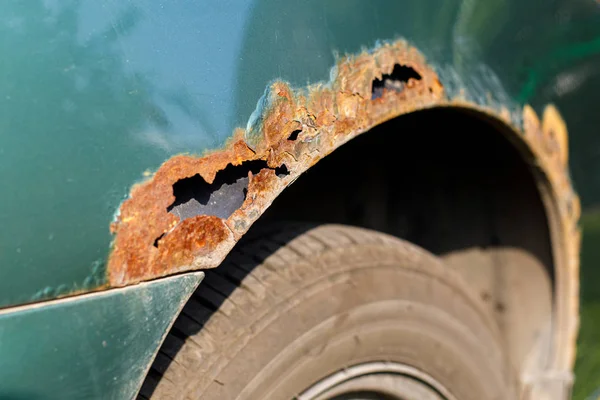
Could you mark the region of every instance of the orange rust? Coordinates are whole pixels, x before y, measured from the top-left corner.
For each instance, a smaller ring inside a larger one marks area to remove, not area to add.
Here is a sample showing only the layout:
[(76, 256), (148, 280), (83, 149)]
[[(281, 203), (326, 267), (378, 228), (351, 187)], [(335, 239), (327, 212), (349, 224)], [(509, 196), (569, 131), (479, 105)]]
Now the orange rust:
[(170, 233), (160, 240), (155, 261), (149, 265), (155, 265), (157, 271), (150, 272), (157, 273), (181, 266), (191, 266), (195, 258), (199, 256), (203, 256), (216, 249), (219, 244), (228, 238), (230, 234), (229, 230), (220, 218), (212, 216), (196, 216), (183, 221), (174, 228)]
[[(292, 89), (287, 83), (279, 81), (270, 86), (269, 108), (262, 114), (261, 137), (256, 148), (251, 148), (244, 140), (245, 130), (237, 129), (225, 148), (202, 157), (179, 155), (167, 160), (150, 179), (133, 187), (129, 199), (122, 204), (117, 219), (111, 226), (111, 231), (115, 236), (107, 270), (111, 286), (121, 286), (170, 274), (180, 270), (216, 267), (235, 243), (287, 185), (301, 173), (343, 143), (377, 124), (401, 114), (431, 105), (443, 99), (443, 89), (435, 73), (426, 63), (420, 53), (402, 41), (387, 44), (371, 53), (365, 53), (341, 59), (337, 66), (338, 73), (329, 85), (320, 84), (309, 87), (306, 91)], [(278, 177), (273, 170), (266, 169), (250, 177), (246, 198), (242, 206), (224, 221), (216, 217), (196, 217), (180, 221), (178, 217), (167, 212), (167, 207), (174, 203), (173, 186), (177, 181), (199, 174), (207, 183), (212, 183), (217, 173), (229, 164), (238, 165), (251, 160), (265, 160), (268, 166), (273, 168), (285, 165), (290, 174), (285, 177)], [(384, 91), (381, 98), (371, 101), (372, 81), (392, 72), (395, 63), (411, 67), (423, 78), (409, 80), (402, 91)], [(300, 131), (296, 140), (289, 140), (291, 133)]]
[(557, 152), (563, 167), (567, 167), (568, 161), (568, 135), (566, 125), (555, 106), (549, 105), (544, 109), (542, 121), (542, 129), (546, 134), (552, 145), (551, 152)]
[[(239, 166), (244, 160), (254, 157), (254, 152), (240, 139), (232, 142), (226, 151), (210, 154), (203, 158), (181, 155), (169, 159), (155, 174), (151, 180), (134, 186), (129, 199), (122, 204), (118, 218), (111, 226), (111, 232), (116, 235), (113, 245), (113, 250), (109, 259), (109, 282), (114, 283), (120, 281), (124, 283), (141, 280), (149, 276), (162, 276), (171, 272), (177, 268), (176, 261), (155, 265), (157, 259), (164, 258), (155, 254), (154, 241), (177, 226), (179, 222), (177, 217), (167, 212), (167, 207), (175, 201), (172, 186), (176, 181), (199, 174), (209, 183), (213, 181), (217, 171), (226, 167), (230, 163)], [(200, 224), (199, 229), (205, 226)]]

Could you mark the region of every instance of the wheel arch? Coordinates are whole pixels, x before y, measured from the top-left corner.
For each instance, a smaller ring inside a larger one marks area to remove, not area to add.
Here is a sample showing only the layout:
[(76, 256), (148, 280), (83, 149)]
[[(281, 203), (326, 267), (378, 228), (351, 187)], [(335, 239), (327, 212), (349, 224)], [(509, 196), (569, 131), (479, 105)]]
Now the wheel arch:
[[(440, 256), (472, 286), (501, 328), (510, 358), (524, 385), (539, 384), (558, 370), (569, 370), (568, 364), (574, 344), (568, 333), (575, 323), (576, 311), (561, 309), (574, 298), (568, 287), (576, 284), (565, 262), (567, 250), (562, 239), (556, 194), (535, 153), (519, 132), (493, 115), (463, 106), (441, 106), (419, 111), (385, 122), (341, 147), (308, 171), (279, 196), (256, 224), (257, 228), (281, 220), (304, 221), (353, 225), (385, 232), (412, 242)], [(567, 386), (570, 377), (564, 376)]]
[[(531, 106), (517, 107), (473, 99), (487, 98), (485, 93), (465, 95), (451, 85), (447, 73), (438, 75), (439, 68), (427, 63), (419, 52), (403, 40), (383, 43), (374, 49), (341, 58), (332, 70), (331, 81), (297, 89), (282, 81), (273, 82), (260, 100), (245, 129), (237, 129), (224, 148), (201, 157), (181, 155), (169, 159), (147, 180), (134, 186), (129, 197), (121, 206), (111, 227), (115, 236), (107, 267), (109, 286), (118, 287), (186, 271), (217, 267), (236, 243), (282, 192), (304, 173), (331, 153), (343, 154), (348, 147), (341, 145), (375, 135), (360, 135), (400, 116), (441, 111), (468, 117), (464, 121), (478, 121), (486, 126), (485, 132), (494, 132), (513, 148), (531, 174), (549, 237), (546, 257), (554, 284), (553, 340), (560, 352), (549, 361), (549, 370), (568, 375), (573, 363), (577, 321), (578, 261), (579, 233), (578, 228), (579, 202), (571, 187), (567, 165), (568, 157), (566, 128), (557, 110), (551, 105), (546, 107), (540, 120)], [(365, 154), (360, 150), (352, 169), (365, 172), (372, 165), (359, 162)], [(412, 147), (403, 145), (403, 135), (395, 136), (399, 149), (410, 152)], [(353, 176), (353, 170), (343, 172), (347, 176)], [(410, 176), (410, 171), (402, 171), (402, 176)], [(444, 138), (454, 138), (448, 131)], [(376, 151), (371, 156), (381, 160)]]

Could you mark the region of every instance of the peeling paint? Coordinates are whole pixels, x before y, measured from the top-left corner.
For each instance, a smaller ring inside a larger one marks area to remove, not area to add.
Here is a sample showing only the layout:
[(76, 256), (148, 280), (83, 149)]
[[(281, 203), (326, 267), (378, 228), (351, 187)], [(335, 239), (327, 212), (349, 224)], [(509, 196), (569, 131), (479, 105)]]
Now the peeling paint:
[[(260, 100), (245, 130), (238, 128), (224, 149), (202, 157), (179, 155), (167, 160), (150, 179), (134, 186), (128, 199), (122, 205), (110, 229), (115, 236), (107, 270), (110, 286), (121, 286), (186, 270), (216, 267), (233, 246), (282, 190), (306, 170), (342, 144), (374, 126), (399, 115), (435, 105), (446, 97), (436, 74), (419, 52), (402, 41), (391, 44), (384, 44), (372, 51), (342, 58), (333, 69), (331, 82), (312, 85), (305, 89), (295, 89), (281, 81), (273, 82)], [(183, 219), (167, 210), (176, 201), (173, 188), (178, 181), (198, 175), (208, 184), (212, 184), (218, 173), (229, 166), (240, 166), (245, 162), (263, 160), (267, 167), (255, 173), (249, 171), (243, 204), (227, 218), (205, 215)], [(285, 167), (286, 174), (275, 173)], [(374, 81), (377, 92), (374, 96)]]
[[(110, 229), (115, 235), (107, 270), (110, 286), (123, 286), (187, 270), (206, 269), (218, 266), (234, 245), (269, 206), (279, 193), (302, 173), (344, 143), (379, 124), (406, 113), (438, 106), (469, 108), (491, 116), (521, 134), (514, 138), (528, 149), (533, 166), (540, 178), (540, 190), (546, 206), (552, 233), (558, 282), (563, 282), (557, 291), (557, 326), (567, 326), (558, 333), (557, 344), (568, 347), (558, 365), (570, 365), (573, 361), (577, 329), (579, 230), (577, 225), (580, 212), (579, 200), (572, 188), (567, 166), (568, 158), (567, 129), (557, 109), (551, 105), (546, 107), (541, 120), (530, 106), (520, 107), (510, 102), (499, 81), (490, 69), (483, 69), (480, 75), (487, 77), (485, 82), (474, 76), (477, 93), (464, 89), (465, 82), (446, 78), (456, 75), (452, 70), (431, 67), (416, 49), (401, 40), (393, 43), (385, 43), (372, 50), (341, 58), (331, 70), (331, 81), (297, 89), (282, 81), (273, 81), (261, 98), (245, 129), (238, 128), (224, 148), (202, 157), (179, 155), (168, 160), (146, 181), (134, 186), (129, 197), (121, 206)], [(216, 210), (196, 199), (195, 211), (174, 211), (173, 205), (179, 202), (174, 192), (177, 183), (196, 176), (201, 184), (215, 191), (204, 195), (207, 199), (220, 190), (227, 199), (225, 183), (235, 190), (236, 206)], [(238, 167), (234, 180), (220, 179), (224, 184), (213, 184), (228, 167)], [(259, 160), (265, 165), (259, 169), (244, 166)], [(442, 71), (449, 89), (443, 86), (436, 71)], [(486, 81), (490, 81), (493, 88), (486, 92)]]

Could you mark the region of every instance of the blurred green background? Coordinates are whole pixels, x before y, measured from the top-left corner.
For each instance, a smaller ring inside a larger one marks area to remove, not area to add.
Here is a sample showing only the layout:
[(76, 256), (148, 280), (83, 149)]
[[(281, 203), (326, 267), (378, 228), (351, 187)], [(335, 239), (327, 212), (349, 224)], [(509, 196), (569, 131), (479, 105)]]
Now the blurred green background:
[(597, 390), (600, 386), (600, 342), (600, 284), (600, 270), (596, 267), (600, 261), (600, 210), (592, 210), (584, 213), (582, 220), (583, 236), (581, 262), (580, 289), (581, 321), (575, 372), (576, 382), (574, 387), (573, 400), (579, 400), (598, 399), (600, 394)]

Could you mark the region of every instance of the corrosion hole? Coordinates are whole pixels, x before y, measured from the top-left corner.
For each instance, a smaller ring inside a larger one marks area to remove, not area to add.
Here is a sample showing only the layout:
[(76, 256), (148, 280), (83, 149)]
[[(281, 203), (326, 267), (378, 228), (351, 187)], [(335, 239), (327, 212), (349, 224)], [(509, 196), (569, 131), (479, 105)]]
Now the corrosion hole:
[(288, 170), (286, 165), (284, 164), (283, 164), (279, 167), (275, 168), (275, 172), (278, 177), (281, 178), (285, 177), (285, 176), (289, 175), (289, 170)]
[[(245, 162), (238, 166), (228, 164), (226, 168), (218, 172), (212, 184), (207, 183), (199, 174), (177, 181), (173, 186), (173, 193), (176, 199), (166, 210), (177, 216), (182, 220), (200, 215), (208, 215), (226, 219), (234, 212), (241, 207), (246, 197), (249, 179), (248, 172), (257, 175), (262, 169), (271, 169), (264, 160), (258, 160)], [(283, 166), (275, 169), (277, 175), (284, 168), (287, 175), (287, 168)]]
[(293, 141), (297, 140), (298, 139), (298, 135), (303, 131), (300, 129), (299, 130), (295, 130), (289, 135), (288, 140)]
[(165, 236), (165, 233), (162, 234), (158, 237), (155, 239), (154, 243), (154, 247), (158, 248), (159, 241)]
[(385, 90), (400, 92), (403, 90), (406, 84), (410, 79), (421, 80), (422, 78), (420, 74), (413, 68), (405, 65), (395, 64), (391, 74), (384, 74), (381, 79), (374, 79), (372, 85), (372, 99), (381, 98)]

